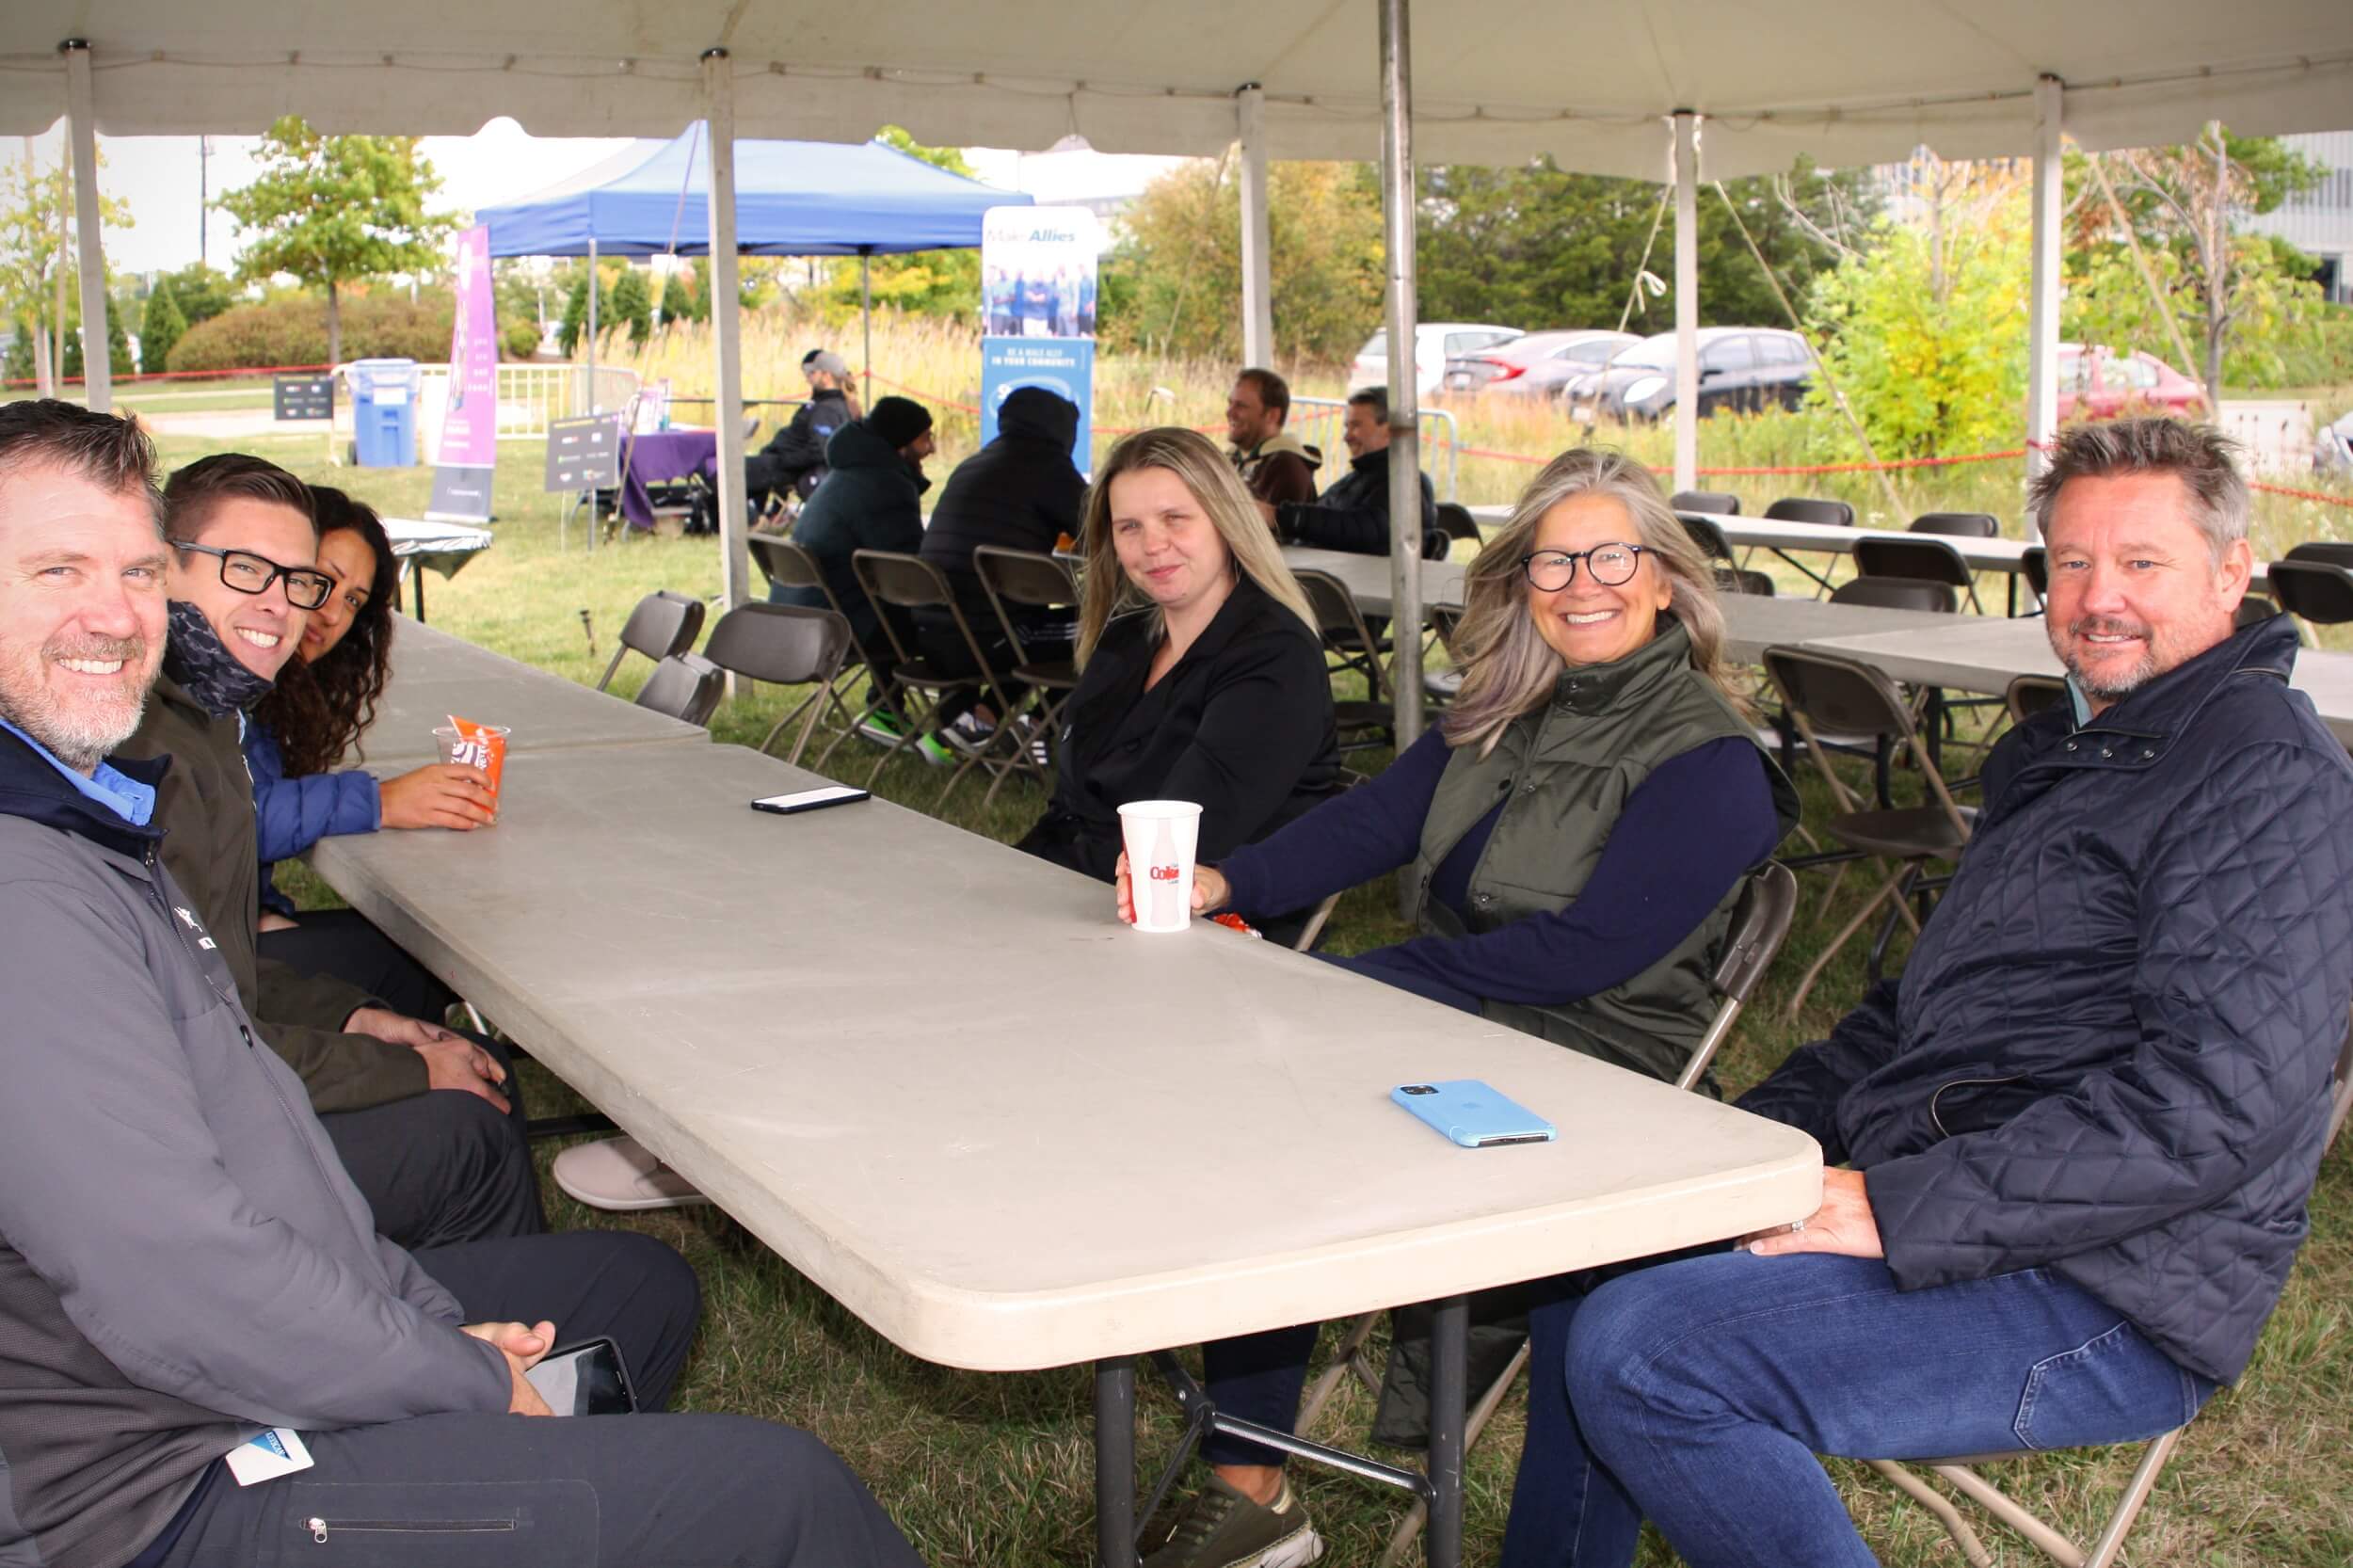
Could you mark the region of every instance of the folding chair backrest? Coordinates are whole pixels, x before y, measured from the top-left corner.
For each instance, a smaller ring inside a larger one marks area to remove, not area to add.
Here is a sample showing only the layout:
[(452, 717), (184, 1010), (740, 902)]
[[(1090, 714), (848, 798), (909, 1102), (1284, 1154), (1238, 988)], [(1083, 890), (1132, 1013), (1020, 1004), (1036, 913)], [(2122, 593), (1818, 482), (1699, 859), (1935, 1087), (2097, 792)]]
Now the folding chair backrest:
[(725, 681), (721, 669), (695, 654), (674, 654), (661, 661), (637, 696), (636, 705), (699, 726), (706, 726), (720, 700)]
[(1455, 503), (1441, 503), (1437, 507), (1438, 522), (1449, 539), (1467, 540), (1477, 544), (1481, 536), (1476, 520), (1466, 507)]
[(2331, 1145), (2353, 1111), (2353, 1031), (2349, 1031), (2333, 1071), (2330, 1096), (2331, 1111), (2327, 1141)]
[(2048, 557), (2046, 548), (2038, 545), (2029, 547), (2023, 552), (2021, 564), (2022, 571), (2038, 599), (2047, 598), (2049, 586)]
[(1914, 519), (1909, 526), (1909, 533), (1953, 536), (1987, 538), (1998, 537), (2000, 532), (1998, 520), (1989, 513), (1932, 512)]
[(1734, 516), (1740, 515), (1740, 500), (1737, 495), (1726, 492), (1678, 491), (1670, 498), (1671, 507), (1679, 512), (1697, 512)]
[(1854, 526), (1854, 514), (1851, 505), (1843, 502), (1819, 498), (1785, 497), (1770, 503), (1764, 515), (1766, 519), (1846, 527)]
[(632, 610), (619, 635), (618, 645), (596, 689), (606, 690), (626, 651), (635, 650), (658, 662), (692, 648), (703, 624), (707, 608), (701, 600), (668, 590), (659, 590), (643, 598)]
[(1910, 706), (1893, 681), (1876, 667), (1856, 661), (1784, 645), (1764, 649), (1763, 662), (1769, 676), (1792, 712), (1802, 717), (1818, 731), (1842, 735), (1881, 735), (1904, 740), (1915, 732)]
[(2022, 723), (2041, 712), (2068, 700), (2065, 681), (2058, 678), (2022, 674), (2010, 680), (2005, 695), (2006, 707), (2013, 723)]
[(1698, 1047), (1676, 1080), (1676, 1088), (1689, 1089), (1697, 1083), (1771, 964), (1791, 927), (1799, 893), (1794, 873), (1777, 862), (1770, 862), (1747, 878), (1712, 979), (1721, 1000)]
[(852, 636), (848, 621), (834, 610), (752, 601), (729, 611), (715, 624), (701, 657), (719, 669), (770, 684), (796, 685), (831, 680), (848, 653)]
[(2315, 561), (2353, 568), (2353, 544), (2330, 541), (2313, 541), (2297, 545), (2290, 550), (2285, 559), (2297, 562)]
[[(2276, 616), (2283, 613), (2281, 605), (2262, 590), (2250, 589), (2242, 598), (2234, 613), (2234, 627), (2240, 630)], [(2303, 641), (2299, 632), (2299, 644)]]
[(1707, 558), (1732, 563), (1736, 558), (1728, 539), (1717, 524), (1704, 517), (1678, 515), (1678, 520), (1693, 543)]
[(1367, 673), (1369, 701), (1386, 701), (1385, 684), (1375, 644), (1352, 594), (1339, 578), (1317, 569), (1297, 569), (1293, 572), (1317, 619), (1317, 628), (1328, 644), (1352, 662), (1361, 662)]
[(1900, 578), (1949, 584), (1957, 588), (1967, 588), (1973, 578), (1966, 561), (1954, 547), (1940, 537), (1911, 535), (1890, 535), (1856, 540), (1852, 552), (1857, 570), (1865, 576)]
[(1907, 576), (1864, 576), (1837, 585), (1829, 598), (1833, 603), (1948, 614), (1957, 613), (1958, 600), (1952, 584)]
[(858, 550), (853, 553), (854, 570), (869, 597), (877, 602), (906, 609), (950, 607), (954, 603), (952, 592), (937, 568), (917, 556), (878, 551)]
[[(2315, 557), (2299, 558), (2293, 551), (2288, 560), (2272, 564), (2267, 574), (2270, 591), (2289, 613), (2313, 624), (2337, 624), (2353, 620), (2353, 569)], [(2297, 551), (2313, 550), (2313, 546), (2298, 546)]]
[(746, 541), (752, 558), (773, 584), (788, 588), (816, 588), (824, 592), (829, 604), (838, 609), (820, 565), (804, 548), (787, 538), (751, 534)]
[(1717, 568), (1715, 574), (1717, 584), (1721, 592), (1756, 597), (1776, 597), (1777, 587), (1772, 578), (1763, 571), (1749, 568)]
[(995, 546), (979, 546), (973, 552), (974, 570), (985, 587), (1006, 604), (1032, 608), (1053, 608), (1074, 606), (1080, 602), (1078, 584), (1068, 564), (1051, 555)]

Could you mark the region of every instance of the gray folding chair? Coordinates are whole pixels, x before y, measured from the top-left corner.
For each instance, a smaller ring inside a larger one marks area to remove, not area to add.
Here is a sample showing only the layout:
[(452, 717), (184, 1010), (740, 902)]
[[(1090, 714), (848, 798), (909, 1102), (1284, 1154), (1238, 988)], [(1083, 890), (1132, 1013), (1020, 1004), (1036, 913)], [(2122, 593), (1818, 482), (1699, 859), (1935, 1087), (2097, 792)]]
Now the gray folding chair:
[(1712, 559), (1734, 564), (1737, 559), (1731, 545), (1719, 525), (1705, 516), (1679, 516), (1678, 520), (1685, 532), (1705, 555)]
[(1481, 542), (1481, 536), (1475, 519), (1466, 507), (1455, 503), (1440, 503), (1436, 509), (1437, 520), (1450, 540), (1466, 540), (1476, 545)]
[[(1958, 806), (1918, 727), (1911, 704), (1885, 674), (1866, 664), (1804, 648), (1779, 646), (1766, 648), (1762, 661), (1792, 723), (1813, 755), (1834, 801), (1835, 812), (1827, 824), (1828, 834), (1849, 851), (1890, 863), (1893, 872), (1816, 958), (1800, 982), (1786, 1011), (1794, 1019), (1821, 971), (1881, 904), (1893, 900), (1893, 912), (1873, 946), (1870, 968), (1875, 980), (1897, 917), (1919, 930), (1908, 902), (1920, 888), (1925, 867), (1930, 860), (1957, 858), (1968, 840), (1974, 814)], [(1818, 737), (1822, 730), (1887, 737), (1893, 750), (1909, 750), (1924, 780), (1929, 800), (1921, 806), (1865, 808), (1832, 767)]]
[[(1746, 879), (1711, 980), (1721, 999), (1705, 1031), (1674, 1082), (1678, 1090), (1697, 1085), (1774, 959), (1790, 928), (1799, 896), (1795, 878), (1785, 867), (1770, 862)], [(1376, 1394), (1382, 1383), (1366, 1349), (1384, 1314), (1376, 1311), (1356, 1319), (1303, 1401), (1296, 1429), (1304, 1433), (1312, 1426), (1341, 1384), (1352, 1375)], [(1494, 1382), (1474, 1401), (1465, 1419), (1465, 1450), (1475, 1444), (1526, 1367), (1529, 1352), (1524, 1343)], [(1384, 1566), (1400, 1561), (1426, 1525), (1427, 1506), (1418, 1500), (1394, 1531), (1380, 1561)], [(1312, 940), (1313, 925), (1300, 949)]]
[(1740, 498), (1736, 494), (1726, 492), (1677, 491), (1670, 499), (1670, 507), (1678, 512), (1697, 512), (1737, 517), (1740, 512)]
[(1840, 501), (1804, 497), (1785, 497), (1771, 503), (1763, 515), (1766, 519), (1842, 527), (1854, 527), (1854, 513), (1851, 504)]
[(2332, 1146), (2353, 1111), (2353, 1031), (2349, 1031), (2334, 1070), (2331, 1086), (2331, 1111), (2326, 1147)]
[(778, 686), (813, 686), (802, 701), (775, 724), (758, 749), (765, 752), (794, 720), (802, 720), (799, 735), (785, 760), (797, 765), (828, 702), (846, 731), (854, 721), (830, 684), (847, 661), (853, 638), (847, 620), (835, 610), (750, 601), (725, 614), (714, 626), (701, 657), (720, 670)]
[[(968, 676), (951, 675), (920, 655), (904, 641), (892, 616), (879, 616), (898, 661), (893, 671), (893, 681), (902, 691), (922, 699), (922, 710), (870, 774), (869, 787), (891, 759), (937, 728), (940, 707), (952, 694), (965, 693), (990, 700), (1000, 714), (1009, 714), (1012, 707), (942, 573), (936, 566), (914, 555), (864, 550), (854, 552), (851, 562), (861, 586), (876, 607), (946, 612), (961, 635), (976, 673)], [(983, 765), (993, 775), (1016, 763), (999, 755), (1009, 746), (1018, 751), (1020, 743), (1009, 725), (1000, 725), (988, 743), (955, 769), (935, 803), (936, 809), (974, 765)]]
[[(1007, 680), (1025, 688), (1021, 710), (1034, 719), (1047, 749), (1043, 758), (1035, 757), (1016, 733), (1016, 767), (1049, 785), (1054, 747), (1059, 744), (1059, 718), (1064, 702), (1078, 684), (1078, 670), (1074, 659), (1038, 659), (1025, 642), (1017, 611), (1077, 610), (1080, 594), (1069, 564), (1051, 555), (983, 545), (974, 550), (973, 567), (1015, 658)], [(984, 807), (1011, 771), (994, 778), (984, 799)], [(1000, 726), (1012, 723), (1019, 715), (1007, 712)]]
[(1973, 612), (1983, 613), (1975, 586), (1975, 576), (1961, 553), (1944, 537), (1926, 532), (1868, 537), (1856, 540), (1852, 553), (1857, 572), (1865, 577), (1884, 577), (1943, 583), (1965, 593)]
[(638, 694), (635, 704), (699, 727), (706, 727), (724, 692), (724, 671), (698, 655), (680, 653), (662, 659)]
[(2022, 724), (2038, 713), (2068, 700), (2066, 682), (2060, 678), (2030, 675), (2022, 675), (2012, 679), (2006, 690), (2005, 705), (2013, 724)]
[(1338, 661), (1333, 671), (1353, 670), (1365, 676), (1368, 698), (1335, 701), (1335, 720), (1342, 753), (1394, 744), (1394, 712), (1385, 670), (1375, 642), (1349, 588), (1335, 576), (1317, 569), (1295, 569), (1294, 575), (1306, 597), (1326, 648)]
[(707, 609), (701, 600), (668, 590), (659, 590), (641, 599), (625, 623), (613, 656), (596, 687), (599, 692), (606, 690), (627, 652), (635, 650), (657, 662), (691, 650), (703, 624)]
[[(751, 556), (772, 585), (791, 589), (814, 589), (834, 614), (846, 616), (816, 559), (803, 547), (786, 537), (753, 534), (745, 539)], [(852, 655), (827, 684), (830, 702), (837, 708), (848, 709), (840, 693), (863, 669), (871, 669), (869, 651), (856, 645), (853, 633)], [(822, 771), (840, 744), (856, 732), (855, 718), (831, 739), (815, 764)], [(885, 683), (875, 680), (878, 691)]]
[(1959, 1545), (1971, 1568), (1992, 1568), (1994, 1560), (1955, 1506), (1905, 1466), (1914, 1464), (1935, 1475), (2025, 1539), (2061, 1568), (2113, 1568), (2130, 1530), (2186, 1427), (2176, 1428), (2151, 1440), (2109, 1518), (2089, 1550), (2077, 1545), (1976, 1472), (1978, 1464), (2029, 1458), (2047, 1450), (2019, 1450), (1904, 1462), (1870, 1460), (1870, 1466), (1929, 1510)]

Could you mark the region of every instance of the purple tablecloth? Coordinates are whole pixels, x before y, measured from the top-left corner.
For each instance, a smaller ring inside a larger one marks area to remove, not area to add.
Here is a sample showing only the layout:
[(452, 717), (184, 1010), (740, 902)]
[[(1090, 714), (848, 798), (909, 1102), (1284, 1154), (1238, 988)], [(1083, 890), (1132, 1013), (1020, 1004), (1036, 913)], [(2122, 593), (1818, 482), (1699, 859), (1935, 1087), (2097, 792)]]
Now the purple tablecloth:
[(626, 438), (623, 450), (624, 465), (620, 501), (621, 511), (633, 527), (651, 529), (655, 520), (648, 484), (678, 479), (698, 472), (715, 478), (716, 431), (710, 429), (673, 429)]

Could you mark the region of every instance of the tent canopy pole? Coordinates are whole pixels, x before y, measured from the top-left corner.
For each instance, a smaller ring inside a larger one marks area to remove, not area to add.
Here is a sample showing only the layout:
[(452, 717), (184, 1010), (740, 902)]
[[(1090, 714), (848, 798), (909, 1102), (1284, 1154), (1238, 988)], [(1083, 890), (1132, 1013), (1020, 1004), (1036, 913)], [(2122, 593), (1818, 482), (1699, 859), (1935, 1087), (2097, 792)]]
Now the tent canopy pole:
[(745, 504), (745, 445), (741, 378), (740, 313), (732, 77), (728, 50), (712, 47), (701, 56), (710, 127), (712, 186), (710, 218), (713, 334), (718, 403), (716, 466), (724, 608), (732, 610), (749, 600)]
[(88, 42), (71, 38), (58, 46), (66, 64), (76, 222), (87, 403), (90, 410), (111, 412), (110, 340), (96, 168), (90, 56)]

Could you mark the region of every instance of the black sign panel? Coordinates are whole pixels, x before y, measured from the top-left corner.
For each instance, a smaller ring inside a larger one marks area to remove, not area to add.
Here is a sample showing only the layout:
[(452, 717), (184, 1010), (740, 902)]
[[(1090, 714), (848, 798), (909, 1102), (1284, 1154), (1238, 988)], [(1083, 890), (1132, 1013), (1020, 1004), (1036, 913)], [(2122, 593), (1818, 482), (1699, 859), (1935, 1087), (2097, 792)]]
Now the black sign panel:
[(622, 417), (617, 411), (550, 423), (543, 490), (552, 493), (576, 493), (584, 489), (616, 488), (619, 484)]
[(278, 421), (329, 421), (333, 417), (334, 383), (331, 375), (278, 375), (273, 379), (274, 418)]
[(490, 520), (491, 488), (495, 471), (489, 467), (441, 466), (436, 468), (432, 494), (425, 516), (428, 520), (487, 522)]

